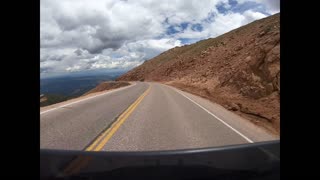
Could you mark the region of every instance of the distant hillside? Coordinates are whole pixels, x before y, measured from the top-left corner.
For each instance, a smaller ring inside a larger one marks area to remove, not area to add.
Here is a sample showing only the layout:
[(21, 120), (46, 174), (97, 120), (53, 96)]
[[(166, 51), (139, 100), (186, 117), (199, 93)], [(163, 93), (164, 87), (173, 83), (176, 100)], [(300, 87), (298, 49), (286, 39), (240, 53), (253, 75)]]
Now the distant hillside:
[[(83, 94), (82, 96), (87, 96), (88, 94), (100, 92), (108, 90), (116, 89), (122, 87), (130, 85), (131, 84), (127, 82), (111, 81), (107, 81), (101, 83), (92, 89)], [(67, 100), (79, 97), (80, 96), (67, 96), (59, 94), (45, 94), (47, 95), (42, 94), (41, 96), (40, 94), (40, 107), (42, 107), (54, 104), (65, 101), (67, 101)]]
[(67, 96), (79, 96), (95, 87), (102, 82), (110, 80), (114, 80), (116, 78), (109, 75), (104, 75), (102, 76), (91, 76), (69, 77), (61, 77), (44, 79), (40, 80), (40, 93), (43, 94), (59, 94)]
[(57, 103), (78, 97), (86, 93), (94, 88), (101, 83), (107, 81), (114, 80), (117, 76), (116, 77), (112, 75), (99, 75), (95, 76), (89, 75), (91, 76), (79, 76), (63, 77), (59, 77), (43, 79), (40, 80), (40, 92), (42, 95), (42, 97), (40, 97), (40, 105), (41, 107)]
[(72, 98), (70, 97), (58, 94), (47, 94), (41, 97), (40, 98), (40, 107), (49, 106), (47, 105), (55, 104)]
[(275, 133), (279, 133), (280, 129), (280, 13), (275, 15), (256, 21), (227, 33), (216, 38), (212, 38), (189, 45), (174, 48), (169, 50), (133, 69), (120, 77), (116, 80), (126, 81), (142, 80), (151, 81), (158, 81), (172, 85), (184, 90), (204, 97), (216, 102)]
[(101, 83), (97, 86), (86, 93), (83, 95), (87, 95), (93, 93), (109, 90), (118, 88), (130, 85), (131, 84), (127, 82), (111, 81), (106, 81), (108, 82), (103, 82)]

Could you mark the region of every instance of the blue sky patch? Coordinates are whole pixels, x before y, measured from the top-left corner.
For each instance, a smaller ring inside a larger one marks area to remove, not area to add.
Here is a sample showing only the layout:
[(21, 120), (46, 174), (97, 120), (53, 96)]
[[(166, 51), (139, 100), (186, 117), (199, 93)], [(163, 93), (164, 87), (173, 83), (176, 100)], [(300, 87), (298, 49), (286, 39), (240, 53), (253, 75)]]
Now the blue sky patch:
[(215, 15), (211, 10), (210, 14), (209, 12), (207, 18), (204, 19), (203, 22), (208, 23), (210, 23), (214, 21), (214, 17)]
[(219, 13), (226, 14), (227, 14), (228, 11), (233, 8), (237, 6), (238, 4), (239, 3), (235, 0), (229, 0), (228, 3), (230, 6), (230, 8), (226, 8), (227, 3), (222, 2), (217, 5), (216, 7)]
[(187, 22), (183, 22), (185, 23), (181, 23), (180, 26), (181, 28), (182, 26), (182, 30), (184, 30), (188, 27), (189, 23)]
[(265, 12), (265, 7), (261, 4), (259, 4), (255, 2), (249, 1), (250, 2), (245, 2), (241, 4), (237, 4), (237, 5), (231, 7), (231, 11), (233, 12), (242, 13), (248, 10), (251, 10), (263, 13)]
[(179, 40), (180, 40), (182, 44), (188, 44), (190, 40), (189, 38), (179, 38)]
[(239, 4), (237, 1), (233, 0), (229, 0), (229, 2), (230, 8), (226, 8), (226, 3), (221, 3), (216, 6), (219, 13), (226, 14), (229, 12), (238, 13), (242, 14), (244, 12), (248, 10), (250, 10), (262, 13), (266, 15), (270, 15), (270, 14), (266, 12), (266, 8), (264, 5), (251, 1), (246, 2)]
[(166, 34), (169, 35), (175, 34), (181, 32), (183, 32), (188, 27), (190, 23), (188, 22), (184, 22), (177, 26), (171, 25), (167, 28)]
[(216, 6), (216, 7), (219, 13), (226, 14), (226, 12), (229, 10), (225, 8), (225, 3), (221, 3)]
[(170, 35), (175, 34), (180, 32), (176, 30), (175, 27), (176, 26), (172, 26), (172, 25), (168, 27), (166, 33), (168, 35)]
[(199, 38), (179, 38), (179, 39), (183, 45), (195, 43), (195, 42), (199, 41)]
[(197, 23), (198, 24), (193, 24), (191, 28), (194, 32), (195, 31), (201, 32), (203, 30), (203, 26), (201, 24)]
[(239, 3), (235, 0), (229, 0), (228, 2), (231, 6), (235, 6)]

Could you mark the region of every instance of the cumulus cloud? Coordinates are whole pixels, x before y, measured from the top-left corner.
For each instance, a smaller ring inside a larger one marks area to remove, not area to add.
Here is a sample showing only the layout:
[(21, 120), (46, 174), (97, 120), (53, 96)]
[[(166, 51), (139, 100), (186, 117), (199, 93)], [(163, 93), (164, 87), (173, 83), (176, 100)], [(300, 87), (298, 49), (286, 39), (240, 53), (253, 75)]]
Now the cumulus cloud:
[(260, 4), (264, 6), (266, 12), (270, 14), (274, 14), (280, 12), (280, 0), (236, 0), (239, 4), (243, 4), (247, 2), (256, 2), (254, 3)]
[[(183, 39), (189, 39), (189, 42), (211, 37), (215, 37), (254, 20), (266, 17), (264, 13), (253, 9), (249, 9), (244, 12), (232, 12), (232, 5), (229, 0), (192, 0), (188, 1), (182, 0), (164, 0), (160, 2), (151, 0), (132, 1), (102, 0), (65, 0), (61, 1), (47, 0), (41, 0), (40, 7), (40, 38), (41, 42), (40, 57), (40, 70), (42, 74), (72, 72), (77, 71), (97, 69), (129, 69), (136, 66), (168, 49), (188, 43)], [(270, 11), (276, 11), (278, 5), (275, 1), (272, 3), (268, 1), (256, 1), (264, 6)], [(222, 3), (227, 10), (222, 13), (218, 11), (217, 6)], [(238, 4), (245, 3), (240, 0)]]
[(280, 12), (280, 0), (261, 0), (260, 2), (266, 5), (266, 7), (268, 10), (270, 14), (274, 14)]

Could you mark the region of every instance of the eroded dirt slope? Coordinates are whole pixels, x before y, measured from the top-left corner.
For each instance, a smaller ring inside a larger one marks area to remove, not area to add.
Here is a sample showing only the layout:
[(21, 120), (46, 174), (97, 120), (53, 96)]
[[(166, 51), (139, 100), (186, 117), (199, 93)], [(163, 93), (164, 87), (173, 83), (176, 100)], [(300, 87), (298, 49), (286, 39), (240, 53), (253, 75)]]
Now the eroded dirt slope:
[(235, 112), (244, 117), (276, 134), (280, 133), (280, 13), (275, 15), (256, 21), (227, 33), (218, 37), (205, 40), (189, 45), (174, 48), (167, 51), (154, 58), (147, 61), (117, 79), (123, 81), (134, 81), (138, 80), (153, 81), (157, 81), (172, 85), (186, 91), (202, 96), (222, 105), (228, 109)]

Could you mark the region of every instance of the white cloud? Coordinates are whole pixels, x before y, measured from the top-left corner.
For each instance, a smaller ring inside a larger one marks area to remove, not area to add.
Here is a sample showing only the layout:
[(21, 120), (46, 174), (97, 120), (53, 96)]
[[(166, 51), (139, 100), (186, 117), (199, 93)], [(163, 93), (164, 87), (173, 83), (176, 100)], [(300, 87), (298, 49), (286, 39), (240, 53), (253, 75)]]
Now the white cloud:
[(259, 12), (255, 12), (251, 10), (247, 10), (249, 11), (246, 11), (242, 14), (238, 13), (216, 14), (214, 19), (213, 22), (207, 23), (203, 23), (202, 25), (204, 29), (203, 31), (193, 31), (190, 27), (186, 29), (183, 33), (178, 34), (176, 37), (183, 38), (191, 38), (200, 39), (216, 37), (222, 34), (247, 24), (255, 20), (260, 19), (265, 17), (267, 16)]
[(280, 0), (238, 0), (236, 1), (240, 4), (244, 4), (243, 3), (251, 1), (251, 2), (255, 2), (261, 4), (263, 4), (265, 6), (268, 13), (273, 14), (280, 12)]
[(251, 10), (247, 10), (249, 11), (245, 11), (243, 14), (243, 15), (245, 18), (245, 19), (242, 23), (242, 24), (246, 24), (251, 22), (255, 20), (267, 17), (266, 15), (259, 12), (254, 12)]
[(280, 12), (280, 0), (261, 0), (261, 3), (265, 4), (269, 13), (272, 14), (274, 14)]
[[(103, 68), (107, 69), (118, 68), (131, 68), (140, 64), (145, 60), (153, 57), (164, 51), (174, 47), (183, 45), (179, 38), (203, 39), (217, 36), (259, 18), (266, 17), (262, 13), (249, 10), (241, 14), (233, 12), (229, 12), (226, 14), (220, 14), (215, 7), (222, 2), (228, 7), (228, 0), (192, 0), (188, 1), (182, 0), (164, 0), (160, 2), (151, 0), (128, 1), (108, 0), (65, 0), (61, 1), (49, 0), (41, 0), (40, 17), (40, 30), (41, 50), (40, 67), (42, 73), (78, 71)], [(202, 32), (191, 29), (191, 24), (200, 24), (203, 28)], [(166, 33), (169, 26), (173, 26), (178, 33), (170, 35)], [(261, 0), (270, 9), (275, 8), (274, 4)], [(184, 30), (179, 24), (188, 22), (190, 26)], [(206, 21), (207, 18), (212, 15), (212, 21)]]

